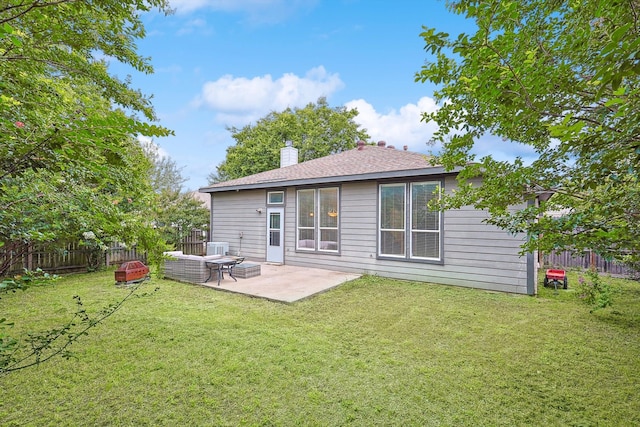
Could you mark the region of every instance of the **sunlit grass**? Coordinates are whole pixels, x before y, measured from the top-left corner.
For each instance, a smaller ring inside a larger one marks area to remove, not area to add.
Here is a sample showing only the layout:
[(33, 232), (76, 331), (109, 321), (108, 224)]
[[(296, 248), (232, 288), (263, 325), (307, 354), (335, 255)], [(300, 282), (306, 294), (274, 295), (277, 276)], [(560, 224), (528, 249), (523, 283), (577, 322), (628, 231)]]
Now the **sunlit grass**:
[[(519, 296), (468, 289), (365, 277), (297, 304), (287, 305), (154, 278), (145, 288), (161, 287), (154, 296), (129, 301), (122, 309), (73, 348), (78, 360), (56, 360), (0, 379), (0, 425), (307, 425), (316, 426), (360, 425), (639, 425), (640, 417), (640, 283), (617, 281), (621, 289), (614, 306), (591, 314), (573, 295), (577, 274), (571, 272), (568, 292), (542, 288), (538, 297)], [(79, 293), (90, 310), (97, 310), (123, 296), (126, 291), (113, 285), (113, 272), (68, 276), (54, 286), (3, 296), (0, 302), (1, 315), (17, 322), (13, 332), (45, 329), (63, 322), (75, 308), (71, 297)]]

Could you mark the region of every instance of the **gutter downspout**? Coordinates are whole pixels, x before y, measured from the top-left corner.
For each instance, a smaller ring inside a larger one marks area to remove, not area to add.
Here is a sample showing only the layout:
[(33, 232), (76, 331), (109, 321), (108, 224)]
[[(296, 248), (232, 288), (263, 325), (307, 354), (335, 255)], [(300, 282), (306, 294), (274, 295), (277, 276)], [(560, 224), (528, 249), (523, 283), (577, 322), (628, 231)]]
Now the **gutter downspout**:
[[(536, 265), (537, 261), (537, 251), (526, 253), (527, 271), (527, 295), (537, 295), (537, 280), (538, 270)], [(528, 207), (530, 207), (537, 204), (537, 197), (536, 199), (528, 201)]]
[(208, 241), (213, 241), (213, 217), (214, 197), (214, 193), (212, 192), (208, 194), (210, 194), (210, 217), (209, 232), (209, 236)]

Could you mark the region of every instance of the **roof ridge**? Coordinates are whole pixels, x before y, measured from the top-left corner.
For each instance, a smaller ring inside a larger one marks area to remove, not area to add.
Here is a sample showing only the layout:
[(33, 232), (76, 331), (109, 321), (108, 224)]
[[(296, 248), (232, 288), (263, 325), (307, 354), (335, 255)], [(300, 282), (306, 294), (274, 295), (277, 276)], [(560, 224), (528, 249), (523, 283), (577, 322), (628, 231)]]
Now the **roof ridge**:
[(380, 173), (388, 173), (398, 171), (426, 169), (433, 168), (429, 161), (432, 156), (407, 150), (397, 150), (391, 145), (384, 146), (376, 145), (359, 145), (358, 147), (291, 165), (228, 181), (218, 183), (202, 189), (232, 187), (271, 182), (284, 184), (289, 181), (318, 180), (323, 178), (350, 177)]

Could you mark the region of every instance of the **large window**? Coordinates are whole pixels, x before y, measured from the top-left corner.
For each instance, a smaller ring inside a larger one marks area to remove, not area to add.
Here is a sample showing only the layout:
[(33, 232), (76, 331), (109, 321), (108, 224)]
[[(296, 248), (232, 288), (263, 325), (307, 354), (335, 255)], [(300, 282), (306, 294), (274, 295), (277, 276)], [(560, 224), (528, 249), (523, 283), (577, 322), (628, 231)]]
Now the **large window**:
[(405, 257), (405, 242), (406, 229), (405, 224), (406, 219), (405, 208), (405, 184), (394, 184), (390, 185), (380, 185), (380, 245), (379, 254), (397, 257)]
[(297, 250), (337, 252), (339, 248), (339, 188), (322, 188), (320, 189), (310, 189), (298, 190), (297, 195)]
[(441, 212), (429, 209), (428, 205), (429, 201), (439, 197), (440, 182), (417, 182), (408, 184), (401, 183), (393, 184), (382, 184), (379, 188), (379, 245), (378, 252), (379, 256), (403, 259), (428, 260), (441, 261)]
[(315, 235), (316, 231), (315, 212), (315, 190), (311, 189), (312, 190), (299, 190), (297, 196), (297, 210), (298, 214), (297, 221), (297, 249), (315, 249)]

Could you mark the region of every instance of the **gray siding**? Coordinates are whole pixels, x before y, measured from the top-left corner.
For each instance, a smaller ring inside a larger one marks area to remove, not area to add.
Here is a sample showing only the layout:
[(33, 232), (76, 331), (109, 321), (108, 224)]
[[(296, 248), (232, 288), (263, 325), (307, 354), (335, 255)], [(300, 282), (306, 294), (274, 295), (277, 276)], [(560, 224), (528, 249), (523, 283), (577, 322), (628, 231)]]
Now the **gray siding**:
[[(296, 251), (296, 190), (289, 188), (286, 194), (285, 221), (285, 264), (332, 269), (340, 271), (380, 275), (386, 277), (527, 294), (527, 257), (519, 255), (519, 246), (522, 242), (522, 236), (512, 236), (497, 228), (481, 222), (488, 214), (469, 207), (445, 212), (443, 226), (444, 240), (444, 260), (442, 264), (377, 259), (377, 182), (343, 183), (340, 192), (340, 254)], [(213, 240), (229, 241), (231, 252), (239, 247), (239, 231), (243, 230), (242, 253), (257, 260), (265, 260), (266, 224), (265, 214), (260, 215), (255, 212), (258, 207), (265, 207), (265, 190), (252, 190), (215, 194), (213, 205)], [(451, 177), (445, 180), (445, 191), (451, 191), (455, 186), (455, 179)]]
[[(213, 193), (212, 210), (212, 225), (210, 241), (220, 241), (229, 242), (229, 248), (231, 255), (240, 252), (240, 254), (256, 261), (264, 261), (266, 256), (266, 192), (262, 190), (249, 190), (251, 191), (217, 193)], [(264, 209), (262, 213), (256, 211), (260, 208)], [(241, 231), (243, 235), (242, 240), (240, 236)]]

